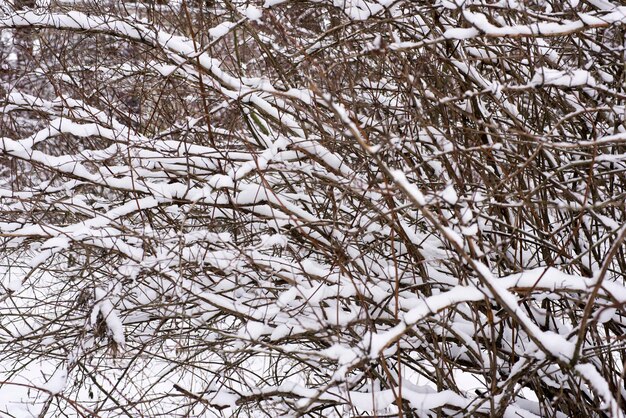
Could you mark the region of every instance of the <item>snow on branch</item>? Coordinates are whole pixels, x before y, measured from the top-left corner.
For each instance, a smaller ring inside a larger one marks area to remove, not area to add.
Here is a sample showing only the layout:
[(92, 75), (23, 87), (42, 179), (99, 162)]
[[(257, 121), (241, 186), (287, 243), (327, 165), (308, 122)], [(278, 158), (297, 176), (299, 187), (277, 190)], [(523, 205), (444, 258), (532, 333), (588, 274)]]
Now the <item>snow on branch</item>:
[(626, 296), (624, 240), (626, 220), (626, 126), (624, 122), (623, 31), (626, 9), (606, 0), (557, 2), (395, 1), (215, 1), (169, 2), (15, 2), (0, 13), (0, 360), (0, 411), (15, 414), (3, 400), (5, 390), (33, 414), (156, 416), (623, 416), (626, 394), (622, 385)]

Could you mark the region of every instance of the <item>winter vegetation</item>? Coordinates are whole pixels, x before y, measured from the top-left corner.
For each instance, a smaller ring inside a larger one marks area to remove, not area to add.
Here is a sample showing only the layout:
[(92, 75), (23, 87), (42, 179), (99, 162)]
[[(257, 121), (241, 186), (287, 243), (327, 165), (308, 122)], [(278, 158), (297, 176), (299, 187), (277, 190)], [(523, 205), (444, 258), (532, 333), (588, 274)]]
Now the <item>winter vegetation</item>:
[(624, 417), (626, 409), (626, 120), (626, 9), (615, 0), (155, 0), (132, 2), (114, 0), (13, 0), (0, 3), (0, 416), (136, 417)]

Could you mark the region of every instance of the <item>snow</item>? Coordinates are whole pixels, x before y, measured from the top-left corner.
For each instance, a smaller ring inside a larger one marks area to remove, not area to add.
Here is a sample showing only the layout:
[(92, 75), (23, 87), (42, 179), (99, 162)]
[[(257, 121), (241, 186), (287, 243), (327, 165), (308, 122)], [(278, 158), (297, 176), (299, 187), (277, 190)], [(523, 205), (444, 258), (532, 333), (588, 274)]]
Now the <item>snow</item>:
[(211, 177), (211, 178), (208, 182), (209, 185), (215, 189), (228, 188), (234, 189), (234, 183), (230, 176), (223, 175), (219, 175), (219, 174)]
[(218, 25), (210, 29), (209, 30), (208, 32), (211, 37), (211, 38), (216, 39), (220, 38), (224, 36), (228, 33), (229, 33), (232, 28), (236, 26), (236, 24), (232, 22), (223, 22)]
[(402, 395), (411, 403), (411, 405), (418, 409), (427, 411), (446, 405), (456, 406), (464, 409), (467, 405), (467, 400), (461, 396), (451, 391), (447, 391), (423, 394), (409, 391)]
[(261, 335), (266, 334), (272, 332), (262, 323), (253, 321), (249, 321), (245, 326), (245, 328), (242, 333), (243, 335), (248, 337), (254, 340), (258, 339)]
[(123, 349), (125, 345), (124, 327), (122, 322), (118, 315), (118, 314), (112, 303), (109, 299), (106, 292), (102, 289), (96, 287), (95, 291), (96, 303), (91, 313), (90, 322), (92, 326), (96, 326), (98, 319), (100, 313), (105, 321), (109, 332), (112, 339)]
[(612, 320), (617, 312), (617, 310), (613, 308), (607, 308), (605, 309), (601, 309), (597, 318), (598, 323), (606, 323)]
[(410, 183), (405, 174), (405, 173), (399, 170), (396, 170), (391, 173), (394, 179), (409, 195), (415, 202), (421, 206), (424, 206), (426, 203), (425, 197), (423, 195), (415, 185)]
[(406, 324), (412, 325), (431, 314), (436, 313), (445, 308), (461, 302), (474, 301), (483, 299), (486, 296), (476, 288), (470, 287), (459, 286), (451, 290), (425, 299), (416, 307), (405, 314), (403, 319)]
[[(577, 276), (571, 276), (554, 269), (537, 269), (497, 279), (493, 278), (490, 271), (484, 266), (478, 265), (479, 272), (495, 287), (497, 294), (516, 314), (520, 315), (533, 334), (552, 355), (568, 360), (572, 358), (574, 346), (572, 342), (566, 341), (562, 336), (549, 331), (543, 332), (527, 318), (520, 310), (515, 297), (506, 289), (517, 288), (546, 288), (553, 291), (558, 289), (579, 290), (591, 288), (591, 279), (586, 282)], [(375, 359), (383, 348), (387, 347), (413, 325), (437, 312), (463, 302), (478, 301), (489, 296), (476, 287), (458, 286), (453, 289), (427, 298), (420, 302), (403, 316), (403, 322), (395, 327), (385, 332), (372, 335), (371, 342), (364, 342), (365, 345), (370, 347), (370, 356)], [(626, 297), (625, 291), (620, 297)]]
[(579, 69), (568, 71), (555, 70), (547, 68), (541, 68), (537, 70), (536, 74), (531, 81), (531, 84), (535, 85), (549, 85), (571, 87), (585, 85), (594, 86), (596, 83), (594, 79), (588, 71)]
[(624, 414), (618, 403), (615, 399), (606, 381), (592, 364), (586, 363), (576, 365), (575, 369), (581, 376), (599, 395), (604, 401), (604, 409), (608, 411), (610, 417), (624, 417)]
[(20, 290), (22, 286), (21, 279), (15, 275), (9, 275), (9, 276), (8, 280), (5, 279), (3, 286), (8, 290), (12, 292), (16, 292)]
[(453, 185), (449, 185), (441, 192), (441, 196), (445, 201), (451, 205), (455, 205), (458, 201), (458, 195), (457, 195)]
[(264, 8), (268, 8), (279, 5), (289, 0), (265, 0), (264, 4), (263, 5)]
[(443, 227), (443, 231), (447, 239), (455, 243), (457, 247), (463, 248), (464, 244), (464, 238), (451, 228), (447, 227)]
[(262, 10), (254, 6), (250, 5), (246, 8), (245, 13), (246, 17), (250, 20), (255, 22), (259, 21), (262, 16)]
[(323, 353), (327, 357), (335, 359), (341, 364), (347, 364), (351, 362), (356, 358), (357, 354), (351, 349), (347, 347), (343, 346), (339, 344), (336, 344), (324, 350)]
[[(183, 2), (159, 5), (127, 4), (127, 13), (105, 15), (67, 0), (39, 10), (2, 11), (0, 45), (10, 77), (0, 77), (0, 275), (0, 344), (5, 351), (0, 403), (16, 415), (36, 415), (47, 400), (57, 415), (65, 399), (111, 414), (144, 415), (170, 410), (191, 417), (222, 408), (224, 417), (263, 406), (272, 414), (308, 414), (333, 404), (340, 414), (396, 415), (398, 395), (419, 415), (492, 414), (493, 406), (505, 401), (503, 417), (540, 417), (549, 406), (561, 418), (562, 398), (547, 398), (536, 389), (542, 385), (566, 396), (582, 392), (581, 408), (621, 417), (622, 393), (611, 393), (608, 383), (621, 379), (619, 333), (626, 290), (621, 272), (621, 242), (625, 129), (619, 63), (623, 62), (623, 42), (615, 35), (626, 21), (626, 8), (605, 0), (567, 1), (558, 14), (547, 4), (503, 0), (489, 5), (474, 1), (444, 0), (428, 4), (387, 0), (334, 0), (323, 4), (266, 0), (243, 5), (218, 1), (210, 7), (212, 27), (197, 28), (203, 8), (188, 5), (189, 26), (155, 16), (183, 15)], [(26, 68), (15, 34), (24, 28), (38, 35), (32, 47), (33, 68)], [(590, 308), (584, 319), (594, 338), (578, 339), (585, 302)], [(99, 383), (94, 395), (87, 386), (92, 376)], [(137, 89), (140, 103), (124, 103)], [(128, 401), (126, 412), (111, 399)], [(10, 401), (32, 404), (22, 410)], [(540, 386), (527, 387), (526, 375)], [(450, 378), (440, 380), (442, 366)], [(342, 78), (347, 68), (360, 68)]]
[(448, 39), (456, 39), (460, 40), (473, 38), (479, 35), (480, 32), (475, 28), (453, 28), (446, 30), (443, 34), (443, 36)]
[(68, 376), (67, 375), (67, 370), (64, 368), (59, 368), (48, 380), (41, 388), (47, 391), (53, 395), (59, 394), (66, 388)]

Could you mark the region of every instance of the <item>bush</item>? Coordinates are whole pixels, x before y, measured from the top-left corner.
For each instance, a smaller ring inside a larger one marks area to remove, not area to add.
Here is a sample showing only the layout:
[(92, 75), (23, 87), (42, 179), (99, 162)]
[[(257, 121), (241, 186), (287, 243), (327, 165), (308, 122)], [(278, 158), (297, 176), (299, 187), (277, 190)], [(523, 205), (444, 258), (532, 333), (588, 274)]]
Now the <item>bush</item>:
[(0, 253), (3, 271), (0, 335), (3, 387), (15, 394), (5, 407), (10, 414), (90, 416), (623, 416), (625, 389), (623, 379), (626, 159), (624, 115), (624, 9), (606, 1), (533, 2), (311, 1), (191, 1), (138, 3), (88, 2), (17, 3), (0, 11), (2, 76), (0, 95)]

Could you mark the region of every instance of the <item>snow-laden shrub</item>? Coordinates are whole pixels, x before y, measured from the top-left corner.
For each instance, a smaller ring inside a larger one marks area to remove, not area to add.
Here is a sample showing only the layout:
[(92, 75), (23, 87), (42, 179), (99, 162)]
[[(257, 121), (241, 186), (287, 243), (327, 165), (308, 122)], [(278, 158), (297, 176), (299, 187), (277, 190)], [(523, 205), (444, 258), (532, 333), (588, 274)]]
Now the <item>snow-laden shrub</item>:
[(625, 391), (623, 379), (626, 159), (624, 44), (625, 9), (610, 1), (517, 2), (349, 0), (185, 1), (149, 2), (64, 2), (3, 5), (0, 14), (0, 273), (0, 356), (3, 408), (12, 415), (85, 416), (623, 416)]

